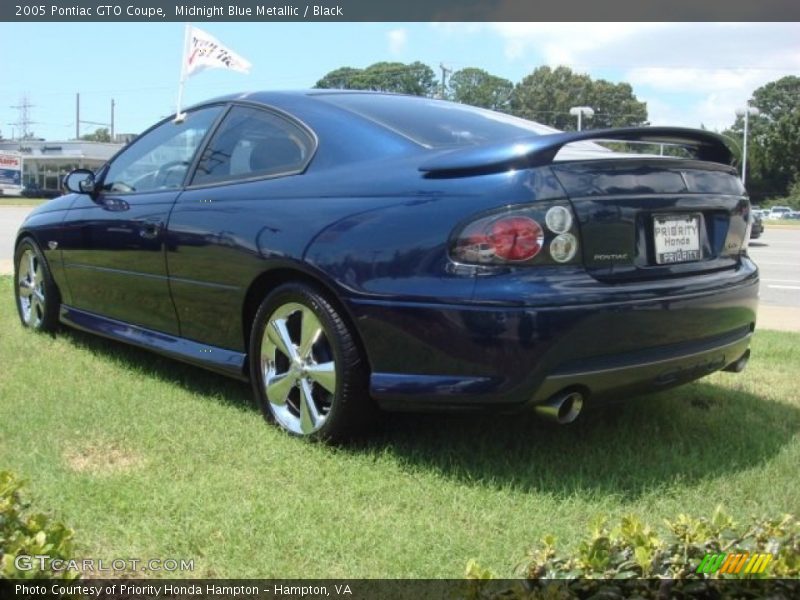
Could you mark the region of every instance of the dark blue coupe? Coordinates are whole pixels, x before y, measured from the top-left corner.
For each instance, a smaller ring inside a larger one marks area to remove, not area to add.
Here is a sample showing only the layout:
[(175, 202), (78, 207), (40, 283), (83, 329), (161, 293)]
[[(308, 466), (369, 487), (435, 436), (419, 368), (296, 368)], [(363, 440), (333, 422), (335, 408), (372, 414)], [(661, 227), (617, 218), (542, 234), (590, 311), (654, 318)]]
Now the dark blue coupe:
[[(740, 371), (747, 362), (756, 316), (758, 270), (746, 253), (751, 207), (722, 138), (704, 131), (655, 127), (564, 133), (506, 115), (442, 101), (378, 93), (313, 91), (254, 93), (213, 100), (160, 123), (142, 134), (96, 173), (78, 169), (65, 178), (70, 193), (35, 208), (19, 231), (15, 256), (16, 302), (23, 325), (48, 332), (61, 323), (158, 352), (241, 379), (249, 379), (265, 415), (293, 434), (336, 440), (368, 429), (377, 408), (396, 410), (535, 409), (561, 423), (573, 421), (585, 407), (685, 383), (720, 369)], [(595, 140), (642, 141), (689, 149), (686, 159), (615, 152)]]

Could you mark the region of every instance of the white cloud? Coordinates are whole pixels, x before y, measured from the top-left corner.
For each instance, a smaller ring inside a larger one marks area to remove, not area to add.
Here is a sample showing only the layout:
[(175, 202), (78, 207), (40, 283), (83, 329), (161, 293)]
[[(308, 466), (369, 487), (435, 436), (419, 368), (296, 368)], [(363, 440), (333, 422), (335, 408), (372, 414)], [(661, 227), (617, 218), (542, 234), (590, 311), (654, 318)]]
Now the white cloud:
[(608, 46), (622, 43), (631, 36), (638, 35), (645, 31), (667, 27), (670, 24), (654, 23), (493, 23), (488, 27), (504, 39), (506, 57), (512, 60), (523, 58), (528, 52), (535, 51), (543, 53), (546, 64), (555, 65), (573, 65), (590, 53)]
[(392, 55), (397, 55), (403, 52), (407, 44), (407, 31), (402, 28), (390, 30), (387, 34), (387, 36), (389, 51)]
[(476, 35), (491, 32), (499, 37), (508, 64), (532, 69), (541, 64), (564, 65), (593, 76), (631, 83), (638, 98), (647, 101), (651, 123), (724, 128), (732, 123), (734, 109), (747, 101), (755, 89), (782, 76), (800, 74), (800, 23), (599, 23), (486, 23), (480, 30), (471, 25), (459, 29), (457, 24), (441, 29), (447, 34)]

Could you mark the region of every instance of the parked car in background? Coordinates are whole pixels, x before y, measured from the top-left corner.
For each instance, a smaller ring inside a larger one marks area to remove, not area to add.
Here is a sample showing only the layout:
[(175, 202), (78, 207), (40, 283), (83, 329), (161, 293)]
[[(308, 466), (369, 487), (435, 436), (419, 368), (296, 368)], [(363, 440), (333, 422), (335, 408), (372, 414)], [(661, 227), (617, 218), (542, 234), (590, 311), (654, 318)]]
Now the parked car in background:
[[(252, 382), (255, 398), (266, 416), (294, 435), (337, 440), (369, 428), (376, 410), (521, 410), (530, 408), (559, 423), (573, 422), (585, 408), (683, 384), (718, 370), (739, 371), (746, 366), (756, 315), (759, 270), (746, 253), (749, 203), (723, 137), (707, 131), (662, 127), (563, 132), (512, 116), (445, 101), (381, 93), (317, 90), (241, 94), (210, 101), (157, 124), (124, 148), (100, 171), (74, 170), (65, 181), (71, 193), (34, 209), (19, 230), (15, 248), (15, 301), (24, 327), (52, 331), (59, 322)], [(686, 146), (695, 158), (620, 154), (594, 144), (592, 140), (635, 141)]]
[(43, 189), (34, 184), (29, 184), (24, 186), (21, 193), (23, 197), (30, 198), (54, 198), (63, 194), (59, 190)]
[(752, 223), (750, 235), (750, 239), (757, 239), (763, 234), (764, 230), (764, 226), (762, 217), (759, 212), (754, 211), (751, 213)]
[(773, 206), (770, 210), (768, 218), (771, 219), (781, 219), (788, 214), (792, 214), (792, 209), (788, 206)]

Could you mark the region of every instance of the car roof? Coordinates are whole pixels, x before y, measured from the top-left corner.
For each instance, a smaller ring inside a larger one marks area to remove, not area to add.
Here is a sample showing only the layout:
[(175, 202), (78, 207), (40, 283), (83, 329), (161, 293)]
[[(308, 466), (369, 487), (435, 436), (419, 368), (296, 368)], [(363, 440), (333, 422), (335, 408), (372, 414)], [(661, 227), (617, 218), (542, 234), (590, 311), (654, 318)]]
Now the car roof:
[[(241, 92), (218, 97), (196, 104), (196, 107), (222, 102), (250, 102), (282, 110), (305, 122), (313, 128), (320, 123), (319, 119), (321, 115), (336, 115), (337, 120), (346, 119), (364, 120), (358, 114), (317, 98), (321, 96), (342, 95), (359, 95), (388, 96), (406, 99), (410, 102), (432, 100), (427, 97), (400, 93), (366, 90), (349, 90), (322, 88), (312, 89), (256, 91)], [(617, 158), (657, 157), (649, 154), (633, 154), (611, 150), (591, 141), (582, 141), (562, 148), (555, 160), (596, 159), (608, 158), (611, 154)], [(545, 135), (562, 131), (538, 122), (527, 120), (536, 126), (537, 132), (532, 135)], [(374, 133), (379, 132), (381, 136), (396, 136), (395, 132), (381, 123), (372, 123)], [(413, 145), (419, 147), (416, 141)]]

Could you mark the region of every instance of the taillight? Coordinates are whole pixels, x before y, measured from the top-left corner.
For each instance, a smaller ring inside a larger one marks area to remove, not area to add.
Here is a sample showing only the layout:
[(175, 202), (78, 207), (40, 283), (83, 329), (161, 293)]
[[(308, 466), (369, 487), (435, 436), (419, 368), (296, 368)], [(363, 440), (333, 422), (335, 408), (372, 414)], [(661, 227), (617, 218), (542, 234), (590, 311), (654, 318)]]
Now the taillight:
[(453, 253), (457, 261), (470, 263), (517, 262), (529, 260), (536, 256), (542, 248), (544, 239), (543, 230), (537, 221), (526, 216), (504, 216), (480, 219), (467, 226), (457, 238)]
[(538, 254), (542, 247), (544, 237), (542, 228), (536, 221), (528, 217), (504, 217), (492, 223), (486, 237), (493, 250), (495, 255), (499, 258), (511, 261), (522, 261), (531, 259)]
[(542, 205), (517, 208), (479, 218), (460, 229), (451, 241), (450, 250), (451, 258), (457, 262), (468, 264), (561, 264), (575, 262), (578, 246), (572, 213), (568, 205), (547, 203)]

